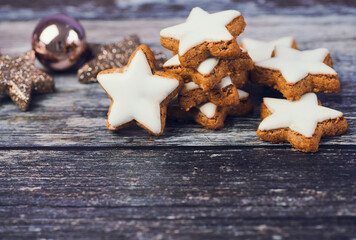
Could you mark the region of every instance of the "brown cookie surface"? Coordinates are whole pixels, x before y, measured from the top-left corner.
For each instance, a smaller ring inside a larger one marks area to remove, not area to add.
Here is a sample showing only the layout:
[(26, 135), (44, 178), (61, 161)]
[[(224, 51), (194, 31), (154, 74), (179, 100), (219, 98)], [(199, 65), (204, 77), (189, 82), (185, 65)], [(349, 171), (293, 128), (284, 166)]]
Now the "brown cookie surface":
[(211, 102), (204, 103), (198, 106), (194, 107), (187, 111), (177, 105), (168, 105), (168, 117), (175, 120), (182, 121), (188, 121), (193, 120), (203, 126), (204, 128), (213, 130), (222, 128), (224, 126), (224, 122), (227, 116), (242, 116), (248, 114), (252, 111), (253, 107), (252, 103), (248, 97), (248, 93), (238, 89), (239, 93), (239, 103), (232, 106), (218, 106)]
[(314, 93), (306, 93), (300, 100), (293, 102), (283, 99), (264, 98), (264, 101), (261, 105), (261, 117), (262, 121), (257, 131), (257, 136), (262, 140), (276, 143), (289, 142), (292, 146), (300, 151), (307, 152), (314, 152), (318, 151), (319, 144), (321, 137), (339, 135), (347, 131), (347, 122), (342, 113), (332, 109), (320, 106), (316, 96)]
[(231, 59), (240, 56), (242, 52), (236, 41), (236, 37), (243, 32), (246, 24), (242, 15), (238, 11), (231, 10), (210, 14), (200, 8), (196, 7), (191, 12), (185, 23), (163, 29), (160, 34), (161, 36), (161, 45), (166, 48), (174, 52), (178, 52), (179, 58), (183, 66), (195, 68), (202, 62), (210, 56), (214, 56), (220, 58), (226, 58)]
[(340, 83), (338, 79), (338, 74), (331, 68), (332, 62), (329, 52), (325, 49), (319, 49), (308, 51), (301, 51), (279, 47), (275, 49), (278, 50), (271, 59), (255, 63), (255, 67), (251, 74), (251, 81), (256, 84), (269, 86), (281, 92), (283, 96), (290, 100), (298, 100), (304, 94), (310, 92), (337, 93), (340, 88)]
[(108, 113), (107, 129), (115, 131), (130, 126), (135, 123), (146, 130), (151, 134), (157, 136), (162, 134), (165, 126), (166, 114), (167, 105), (173, 97), (177, 95), (183, 83), (181, 77), (175, 74), (156, 70), (154, 56), (151, 50), (145, 45), (140, 45), (135, 51), (130, 58), (127, 65), (123, 68), (115, 68), (106, 70), (99, 73), (97, 78), (99, 83), (106, 92), (112, 101)]
[(163, 65), (163, 69), (168, 72), (172, 72), (180, 75), (187, 81), (193, 81), (198, 84), (200, 88), (206, 91), (213, 89), (216, 85), (220, 83), (223, 78), (227, 76), (232, 75), (233, 81), (237, 87), (242, 87), (245, 83), (247, 79), (246, 76), (246, 71), (253, 69), (253, 63), (249, 56), (247, 52), (244, 52), (244, 57), (236, 59), (225, 59), (209, 58), (200, 63), (196, 69), (182, 66), (179, 60), (177, 54), (170, 59)]
[(180, 93), (179, 92), (178, 100), (179, 106), (187, 111), (191, 108), (205, 102), (211, 102), (218, 106), (233, 106), (239, 104), (239, 95), (237, 89), (232, 82), (230, 76), (228, 76), (223, 79), (221, 83), (219, 84), (213, 89), (209, 91), (203, 91), (198, 85), (193, 82), (189, 82), (184, 84)]

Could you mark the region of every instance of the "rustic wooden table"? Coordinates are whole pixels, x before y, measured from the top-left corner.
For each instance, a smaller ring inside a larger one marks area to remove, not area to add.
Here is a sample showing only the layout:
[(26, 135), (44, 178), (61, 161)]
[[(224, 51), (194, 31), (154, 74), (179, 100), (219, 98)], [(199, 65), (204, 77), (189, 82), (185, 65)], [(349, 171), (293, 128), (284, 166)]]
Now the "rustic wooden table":
[[(131, 238), (144, 239), (228, 239), (234, 237), (250, 239), (356, 239), (356, 109), (356, 17), (351, 15), (303, 16), (267, 16), (246, 17), (247, 27), (243, 36), (268, 39), (291, 35), (295, 37), (301, 50), (326, 46), (331, 52), (335, 68), (339, 74), (342, 88), (339, 94), (318, 94), (324, 105), (344, 112), (349, 124), (348, 132), (341, 136), (321, 139), (319, 153), (301, 153), (291, 148), (289, 144), (277, 145), (260, 141), (255, 134), (259, 121), (259, 104), (264, 96), (281, 97), (277, 93), (265, 88), (248, 84), (245, 89), (250, 92), (255, 108), (253, 114), (246, 117), (227, 119), (225, 128), (217, 131), (205, 130), (195, 123), (184, 124), (168, 121), (164, 134), (159, 137), (151, 137), (143, 130), (135, 127), (115, 133), (109, 132), (105, 126), (109, 100), (98, 84), (83, 85), (79, 84), (74, 73), (55, 75), (57, 93), (34, 96), (30, 111), (22, 112), (6, 97), (1, 97), (0, 110), (0, 239), (18, 238), (63, 239)], [(82, 21), (90, 41), (95, 42), (114, 42), (129, 34), (138, 33), (143, 43), (159, 48), (159, 29), (179, 22), (183, 19), (142, 20)], [(30, 48), (30, 35), (37, 21), (21, 22), (1, 21), (0, 26), (0, 48), (3, 53), (14, 54), (24, 52)]]

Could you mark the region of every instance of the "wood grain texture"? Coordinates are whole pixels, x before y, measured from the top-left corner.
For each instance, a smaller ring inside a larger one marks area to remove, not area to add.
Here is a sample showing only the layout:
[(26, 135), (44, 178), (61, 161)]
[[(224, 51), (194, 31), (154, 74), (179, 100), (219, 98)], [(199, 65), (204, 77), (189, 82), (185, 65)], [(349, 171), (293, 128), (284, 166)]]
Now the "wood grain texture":
[[(356, 101), (354, 96), (356, 91), (356, 44), (356, 17), (336, 15), (318, 17), (296, 16), (268, 16), (246, 17), (246, 32), (241, 36), (268, 39), (291, 35), (296, 38), (299, 48), (306, 49), (325, 47), (329, 49), (334, 61), (334, 67), (340, 76), (341, 90), (339, 94), (318, 94), (323, 105), (343, 111), (349, 125), (347, 133), (341, 136), (322, 139), (319, 153), (307, 154), (296, 151), (287, 144), (280, 145), (263, 142), (256, 137), (256, 130), (259, 123), (259, 106), (263, 97), (282, 97), (278, 93), (263, 87), (247, 84), (245, 88), (250, 94), (255, 107), (253, 114), (239, 118), (228, 118), (223, 129), (216, 131), (205, 130), (195, 123), (180, 123), (168, 121), (163, 136), (153, 138), (136, 126), (113, 134), (105, 128), (106, 116), (110, 101), (98, 84), (83, 85), (78, 83), (75, 73), (55, 74), (56, 94), (34, 95), (30, 112), (22, 112), (6, 97), (0, 97), (0, 239), (223, 239), (239, 238), (250, 239), (356, 239), (356, 161), (355, 141), (356, 117)], [(129, 34), (138, 33), (143, 43), (159, 49), (159, 29), (183, 21), (179, 19), (152, 20), (143, 19), (119, 21), (82, 21), (91, 42), (114, 42)], [(30, 36), (36, 22), (4, 22), (0, 23), (0, 52), (15, 55), (30, 49)]]
[(54, 236), (65, 239), (84, 238), (114, 237), (146, 239), (199, 238), (225, 239), (238, 236), (252, 239), (263, 238), (274, 238), (334, 239), (342, 236), (346, 239), (355, 235), (356, 207), (356, 192), (350, 189), (356, 189), (356, 149), (324, 149), (321, 154), (308, 154), (298, 159), (300, 153), (295, 151), (286, 155), (284, 149), (273, 148), (249, 149), (234, 149), (228, 148), (214, 149), (190, 148), (182, 149), (170, 148), (139, 150), (111, 149), (87, 150), (72, 149), (62, 150), (19, 150), (1, 151), (0, 178), (0, 235), (6, 237), (24, 237), (50, 238)]

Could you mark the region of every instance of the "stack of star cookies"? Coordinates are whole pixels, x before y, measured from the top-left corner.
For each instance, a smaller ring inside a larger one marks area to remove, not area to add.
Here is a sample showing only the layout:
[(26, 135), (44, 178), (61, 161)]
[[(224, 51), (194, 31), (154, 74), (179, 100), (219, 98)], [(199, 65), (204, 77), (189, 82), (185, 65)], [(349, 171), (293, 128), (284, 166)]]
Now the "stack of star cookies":
[[(257, 130), (257, 135), (260, 139), (274, 143), (287, 142), (300, 151), (309, 152), (317, 151), (321, 137), (338, 135), (347, 131), (347, 122), (341, 112), (322, 106), (315, 92), (334, 93), (339, 92), (340, 84), (336, 71), (332, 67), (332, 61), (329, 51), (325, 48), (303, 51), (297, 50), (297, 45), (293, 38), (287, 37), (268, 42), (249, 39), (242, 39), (240, 47), (235, 40), (243, 31), (246, 24), (239, 11), (231, 10), (210, 14), (199, 8), (193, 8), (185, 23), (163, 29), (161, 33), (161, 45), (172, 51), (173, 56), (163, 64), (163, 71), (157, 71), (155, 57), (147, 45), (140, 45), (129, 58), (127, 65), (102, 71), (98, 74), (97, 80), (112, 100), (108, 114), (107, 128), (114, 131), (136, 124), (145, 129), (151, 134), (157, 136), (163, 133), (166, 117), (182, 121), (193, 120), (209, 129), (223, 128), (225, 119), (228, 115), (239, 116), (249, 113), (253, 108), (247, 93), (239, 89), (244, 85), (248, 77), (253, 83), (271, 87), (279, 91), (287, 99), (264, 98), (260, 108), (262, 120)], [(103, 47), (103, 55), (108, 53)], [(114, 65), (109, 61), (110, 66)]]
[(162, 46), (172, 51), (173, 57), (163, 64), (164, 71), (174, 73), (180, 75), (184, 80), (184, 84), (173, 104), (168, 107), (168, 116), (178, 120), (194, 120), (206, 128), (211, 129), (217, 129), (223, 127), (226, 116), (229, 115), (238, 116), (246, 114), (252, 110), (252, 104), (247, 95), (249, 94), (239, 89), (244, 85), (247, 80), (247, 71), (253, 69), (253, 62), (246, 50), (241, 49), (237, 43), (236, 39), (243, 31), (246, 25), (243, 17), (238, 11), (232, 10), (224, 11), (211, 14), (205, 11), (200, 8), (196, 7), (191, 12), (187, 19), (184, 23), (163, 29), (160, 33)]

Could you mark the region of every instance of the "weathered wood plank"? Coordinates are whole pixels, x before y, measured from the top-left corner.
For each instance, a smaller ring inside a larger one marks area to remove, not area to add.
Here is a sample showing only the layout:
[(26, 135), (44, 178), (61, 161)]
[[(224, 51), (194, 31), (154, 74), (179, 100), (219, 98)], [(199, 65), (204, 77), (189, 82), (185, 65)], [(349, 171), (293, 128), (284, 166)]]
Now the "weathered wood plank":
[[(233, 218), (208, 218), (208, 217), (193, 219), (190, 217), (187, 219), (181, 218), (175, 219), (170, 214), (165, 218), (156, 220), (149, 217), (141, 220), (136, 218), (130, 219), (121, 219), (117, 216), (128, 214), (113, 209), (81, 208), (77, 209), (51, 208), (31, 210), (28, 213), (35, 215), (29, 220), (26, 214), (19, 214), (20, 217), (11, 217), (2, 223), (2, 228), (7, 229), (0, 234), (6, 239), (153, 239), (157, 240), (166, 239), (249, 239), (305, 239), (309, 240), (322, 239), (353, 239), (356, 233), (354, 219), (341, 217), (333, 218), (312, 219), (308, 218), (292, 218), (288, 219), (274, 218), (241, 218), (237, 219)], [(41, 215), (41, 211), (45, 211), (46, 216)], [(186, 210), (187, 214), (189, 214), (189, 209)], [(18, 214), (16, 209), (14, 215)], [(91, 219), (94, 215), (95, 219)]]
[(65, 13), (77, 18), (94, 19), (114, 19), (158, 17), (170, 18), (179, 16), (183, 17), (187, 16), (193, 7), (199, 6), (209, 11), (219, 11), (229, 9), (237, 9), (242, 12), (245, 16), (252, 16), (269, 14), (280, 15), (298, 15), (319, 16), (335, 14), (343, 15), (356, 13), (356, 3), (351, 0), (347, 1), (341, 0), (295, 0), (287, 2), (283, 0), (255, 1), (241, 0), (220, 0), (217, 2), (207, 2), (203, 0), (157, 1), (137, 0), (133, 1), (115, 0), (89, 0), (84, 3), (80, 0), (56, 0), (49, 2), (45, 0), (37, 0), (35, 5), (25, 0), (19, 0), (15, 1), (9, 0), (2, 0), (0, 3), (0, 20), (10, 20), (35, 19), (58, 13)]
[(236, 236), (253, 239), (259, 238), (290, 238), (321, 239), (350, 238), (355, 235), (356, 207), (356, 174), (356, 149), (325, 149), (318, 154), (308, 154), (301, 158), (299, 153), (295, 151), (286, 155), (284, 149), (273, 148), (251, 149), (234, 149), (224, 148), (212, 150), (188, 148), (182, 149), (162, 148), (158, 150), (126, 150), (113, 148), (94, 150), (82, 150), (74, 148), (65, 150), (18, 150), (0, 151), (0, 236), (24, 238), (28, 237), (47, 238), (97, 238), (101, 236), (129, 238), (157, 239), (184, 238), (229, 238)]
[[(72, 150), (57, 151), (29, 150), (2, 150), (0, 171), (1, 183), (0, 205), (65, 206), (83, 207), (108, 206), (114, 207), (127, 206), (219, 206), (239, 204), (237, 206), (269, 206), (270, 213), (287, 213), (292, 210), (283, 211), (282, 206), (292, 207), (294, 212), (303, 215), (306, 208), (318, 207), (319, 211), (312, 213), (316, 216), (336, 214), (340, 211), (352, 215), (356, 214), (355, 192), (349, 190), (356, 187), (356, 153), (355, 149), (326, 149), (319, 154), (310, 154), (298, 159), (299, 152), (295, 151), (285, 155), (284, 149), (235, 149), (223, 148), (214, 150), (189, 148), (183, 149), (165, 148), (154, 150), (136, 149), (132, 150), (116, 149), (81, 150), (76, 148)], [(260, 216), (264, 212), (255, 211)], [(332, 201), (334, 208), (329, 208)]]

